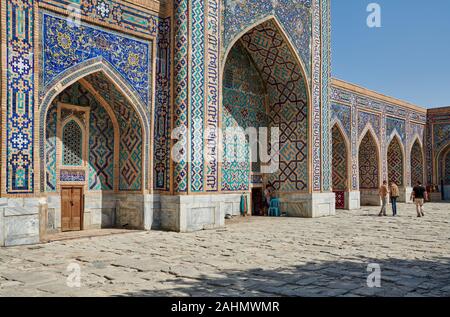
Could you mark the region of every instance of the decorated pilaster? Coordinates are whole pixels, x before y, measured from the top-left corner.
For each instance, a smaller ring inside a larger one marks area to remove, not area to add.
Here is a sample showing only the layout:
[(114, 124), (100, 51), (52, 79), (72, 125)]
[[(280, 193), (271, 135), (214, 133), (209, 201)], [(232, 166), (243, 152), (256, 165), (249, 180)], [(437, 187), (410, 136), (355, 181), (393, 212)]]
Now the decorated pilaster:
[(33, 0), (7, 0), (2, 2), (1, 11), (1, 35), (2, 49), (1, 72), (2, 80), (1, 105), (2, 109), (1, 116), (2, 136), (1, 181), (0, 216), (0, 246), (6, 246), (22, 244), (31, 244), (39, 242), (39, 200), (33, 196), (36, 194), (34, 165), (36, 157), (34, 116), (35, 110), (35, 94), (36, 88), (35, 79), (35, 64), (34, 19), (35, 9)]
[(180, 148), (184, 149), (181, 153), (181, 160), (172, 162), (173, 182), (172, 196), (162, 196), (162, 228), (179, 231), (191, 231), (211, 227), (222, 226), (224, 221), (223, 199), (217, 196), (218, 188), (218, 139), (217, 132), (219, 121), (219, 64), (220, 0), (174, 0), (174, 18), (173, 41), (174, 53), (173, 84), (174, 88), (173, 105), (173, 130), (172, 137), (176, 137), (172, 151), (178, 153)]
[(179, 153), (178, 162), (173, 162), (173, 191), (176, 193), (188, 192), (188, 156), (187, 147), (182, 145), (189, 141), (188, 136), (189, 123), (188, 125), (189, 116), (188, 112), (189, 98), (189, 4), (189, 0), (173, 0), (174, 8), (174, 74), (173, 78), (174, 85), (173, 108), (173, 129), (178, 131), (176, 136), (181, 145)]
[(35, 175), (33, 166), (35, 154), (34, 143), (34, 94), (35, 90), (34, 61), (34, 4), (34, 0), (23, 0), (15, 1), (7, 0), (2, 7), (2, 80), (3, 85), (2, 98), (2, 145), (3, 149), (2, 164), (2, 193), (9, 195), (29, 195), (35, 192), (34, 183)]

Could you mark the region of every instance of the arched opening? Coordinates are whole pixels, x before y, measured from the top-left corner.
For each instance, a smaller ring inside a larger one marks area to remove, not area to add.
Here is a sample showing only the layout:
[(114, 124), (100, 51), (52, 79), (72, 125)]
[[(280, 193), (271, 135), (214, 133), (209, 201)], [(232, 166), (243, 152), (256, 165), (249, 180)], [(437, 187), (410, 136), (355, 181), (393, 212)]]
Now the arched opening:
[(450, 150), (448, 150), (443, 160), (442, 165), (443, 167), (442, 176), (444, 188), (443, 193), (443, 199), (446, 200), (450, 200)]
[[(264, 188), (271, 188), (275, 197), (292, 192), (308, 192), (308, 92), (304, 72), (301, 63), (284, 35), (282, 30), (274, 19), (269, 19), (254, 27), (241, 36), (227, 53), (223, 73), (221, 124), (223, 134), (223, 153), (221, 189), (225, 192), (251, 193), (252, 213), (256, 215), (263, 215), (264, 211), (262, 205)], [(279, 167), (268, 172), (274, 143), (268, 144), (274, 133), (272, 128), (279, 128), (279, 139), (276, 143), (279, 147)], [(269, 128), (265, 134), (260, 128)]]
[(440, 191), (442, 201), (443, 200), (450, 200), (450, 144), (446, 145), (437, 156), (437, 178), (438, 184)]
[(346, 205), (345, 196), (346, 191), (348, 191), (348, 149), (345, 138), (337, 124), (335, 124), (332, 129), (332, 185), (333, 191), (336, 195), (336, 209), (344, 209)]
[(388, 147), (387, 156), (388, 176), (388, 180), (389, 184), (394, 183), (400, 187), (404, 187), (404, 161), (402, 147), (399, 139), (396, 135), (390, 143)]
[(370, 129), (362, 139), (359, 146), (358, 158), (359, 166), (359, 185), (361, 197), (361, 205), (380, 205), (380, 200), (378, 194), (378, 189), (380, 185), (379, 153), (377, 143), (375, 138)]
[(424, 182), (424, 167), (423, 150), (421, 145), (418, 140), (416, 140), (413, 145), (411, 149), (411, 186), (415, 186), (419, 180), (423, 184)]
[(111, 81), (102, 71), (87, 75), (63, 89), (55, 96), (47, 108), (43, 105), (41, 112), (47, 110), (45, 116), (44, 136), (45, 144), (43, 151), (44, 167), (41, 171), (45, 181), (41, 188), (55, 203), (48, 206), (47, 233), (88, 229), (122, 227), (136, 229), (143, 227), (140, 218), (137, 214), (140, 209), (121, 203), (122, 197), (142, 193), (144, 189), (144, 166), (145, 136), (142, 118), (128, 99)]
[(83, 150), (84, 138), (83, 134), (82, 129), (78, 123), (73, 119), (65, 123), (62, 129), (62, 143), (63, 147), (62, 152), (62, 165), (70, 167), (70, 166), (75, 167), (75, 166), (80, 167), (83, 165)]

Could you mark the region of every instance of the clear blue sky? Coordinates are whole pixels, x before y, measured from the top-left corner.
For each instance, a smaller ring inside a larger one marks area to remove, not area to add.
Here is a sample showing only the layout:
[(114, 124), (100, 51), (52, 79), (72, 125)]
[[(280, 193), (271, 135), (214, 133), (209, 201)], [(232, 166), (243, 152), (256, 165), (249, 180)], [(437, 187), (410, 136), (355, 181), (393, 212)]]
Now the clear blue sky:
[[(334, 77), (357, 84), (376, 91), (426, 107), (450, 106), (450, 0), (371, 0), (332, 0), (332, 72)], [(381, 7), (381, 28), (369, 28), (366, 23), (369, 14), (366, 10), (368, 3), (377, 2)]]

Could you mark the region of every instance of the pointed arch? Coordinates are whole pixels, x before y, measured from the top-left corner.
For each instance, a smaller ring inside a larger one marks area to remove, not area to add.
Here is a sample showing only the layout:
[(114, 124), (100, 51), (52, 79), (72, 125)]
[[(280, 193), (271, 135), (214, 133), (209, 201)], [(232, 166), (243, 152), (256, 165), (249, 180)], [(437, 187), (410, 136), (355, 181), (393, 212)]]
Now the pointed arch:
[(150, 139), (151, 133), (150, 128), (152, 120), (149, 116), (148, 106), (143, 102), (139, 95), (135, 90), (115, 69), (108, 61), (101, 57), (97, 57), (85, 61), (67, 69), (58, 76), (43, 89), (47, 92), (43, 97), (39, 107), (37, 117), (39, 117), (39, 137), (36, 145), (39, 150), (39, 160), (36, 160), (35, 172), (39, 173), (39, 177), (35, 177), (41, 181), (35, 185), (40, 188), (40, 192), (44, 190), (45, 152), (45, 146), (38, 146), (45, 143), (45, 130), (48, 110), (56, 97), (68, 87), (88, 76), (99, 72), (103, 74), (128, 101), (136, 112), (139, 121), (142, 127), (142, 144), (145, 149), (142, 153), (142, 192), (151, 186), (152, 181), (150, 175), (152, 169), (149, 165), (149, 160), (151, 151), (150, 146)]
[[(63, 166), (83, 166), (85, 161), (85, 156), (84, 141), (86, 137), (85, 133), (85, 129), (81, 128), (85, 125), (77, 118), (72, 116), (65, 120), (62, 124), (62, 156), (61, 161)], [(76, 159), (79, 162), (75, 162)]]
[[(109, 104), (92, 85), (92, 84), (88, 82), (84, 77), (78, 81), (82, 87), (83, 87), (89, 92), (90, 92), (100, 105), (104, 108), (112, 122), (114, 135), (114, 162), (119, 162), (120, 144), (120, 130), (118, 121), (116, 115), (114, 111)], [(120, 176), (119, 173), (120, 168), (120, 164), (114, 164), (114, 169), (113, 176), (114, 174), (114, 179), (118, 180)], [(116, 193), (119, 189), (119, 182), (114, 180), (113, 184), (114, 188), (113, 189)]]
[[(443, 182), (444, 186), (450, 186), (450, 148), (449, 148), (442, 158), (442, 172)], [(443, 197), (447, 200), (449, 200), (450, 197), (445, 197), (447, 196)], [(444, 194), (447, 195), (449, 194)]]
[(371, 123), (370, 122), (366, 124), (366, 125), (362, 131), (359, 135), (358, 140), (358, 149), (363, 139), (369, 132), (371, 136), (372, 136), (377, 146), (377, 150), (379, 155), (381, 154), (381, 144), (376, 132), (375, 131)]
[(416, 142), (417, 143), (418, 143), (423, 152), (424, 147), (423, 142), (420, 136), (416, 133), (416, 135), (415, 133), (411, 139), (413, 141), (410, 143), (409, 150), (408, 152), (410, 153), (412, 149)]
[(346, 130), (344, 126), (341, 121), (337, 118), (334, 118), (331, 122), (330, 126), (332, 127), (332, 128), (336, 126), (338, 128), (344, 139), (348, 150), (348, 154), (350, 155), (351, 142), (350, 141), (349, 137), (346, 132)]
[(417, 135), (413, 140), (414, 140), (411, 145), (409, 153), (410, 153), (410, 162), (411, 176), (410, 185), (415, 186), (418, 181), (425, 183), (425, 156), (421, 140)]
[[(351, 186), (350, 182), (351, 180), (350, 172), (351, 170), (351, 161), (350, 142), (344, 131), (345, 131), (340, 121), (336, 119), (332, 125), (331, 133), (332, 137), (332, 161), (333, 189), (348, 190)], [(335, 176), (337, 178), (336, 169), (343, 171), (345, 167), (344, 179), (345, 187), (343, 188), (340, 186), (336, 189)], [(336, 140), (335, 137), (335, 132), (337, 132), (342, 141)], [(344, 153), (335, 153), (335, 150), (339, 150)], [(343, 163), (338, 161), (342, 159)], [(334, 141), (338, 141), (337, 143)]]
[[(267, 176), (267, 181), (271, 182), (275, 189), (281, 194), (293, 192), (310, 192), (312, 181), (310, 174), (311, 167), (307, 159), (312, 156), (312, 146), (309, 141), (311, 137), (311, 99), (308, 78), (302, 61), (283, 28), (274, 16), (269, 16), (254, 23), (238, 34), (230, 44), (224, 55), (221, 67), (220, 75), (222, 79), (221, 92), (221, 103), (219, 113), (220, 126), (224, 129), (226, 125), (224, 119), (225, 107), (224, 96), (226, 92), (225, 81), (228, 61), (232, 51), (238, 45), (242, 45), (253, 60), (262, 78), (267, 85), (268, 90), (272, 89), (265, 100), (270, 106), (266, 108), (269, 115), (269, 126), (280, 126), (280, 138), (284, 144), (280, 144), (280, 167), (277, 172)], [(226, 169), (227, 164), (219, 164), (223, 188), (227, 179), (232, 179), (229, 174), (237, 175)], [(263, 36), (268, 45), (262, 45), (257, 39)], [(276, 71), (277, 66), (286, 71)], [(290, 132), (290, 136), (282, 135)]]
[[(233, 40), (229, 43), (227, 48), (223, 56), (222, 61), (222, 65), (220, 70), (221, 78), (223, 78), (225, 67), (226, 62), (229, 54), (236, 43), (247, 33), (256, 27), (266, 22), (271, 21), (276, 25), (277, 29), (283, 37), (284, 41), (286, 41), (291, 52), (295, 56), (297, 61), (301, 65), (302, 75), (304, 76), (307, 86), (307, 90), (309, 93), (309, 75), (307, 77), (305, 64), (296, 49), (283, 27), (281, 23), (275, 15), (269, 15), (261, 19), (260, 19), (249, 25), (234, 36)], [(307, 100), (310, 100), (309, 95)]]
[(405, 151), (404, 148), (403, 141), (400, 135), (396, 129), (393, 132), (392, 130), (391, 136), (390, 134), (388, 141), (387, 139), (387, 144), (391, 144), (391, 142), (395, 139), (397, 139), (398, 142), (402, 149), (402, 151), (403, 155)]
[(435, 174), (434, 176), (436, 180), (436, 184), (440, 186), (444, 177), (445, 168), (444, 168), (446, 157), (450, 155), (450, 143), (448, 143), (448, 144), (442, 147), (438, 153), (436, 153), (435, 160), (435, 166), (437, 167), (435, 170)]
[[(360, 138), (358, 145), (358, 153), (359, 175), (359, 189), (376, 189), (379, 187), (381, 178), (380, 157), (380, 149), (378, 141), (376, 135), (371, 126), (367, 126), (362, 138)], [(374, 153), (376, 156), (374, 160)]]
[(395, 130), (392, 134), (388, 143), (387, 156), (388, 180), (389, 184), (392, 182), (396, 183), (399, 186), (405, 186), (405, 166), (404, 168), (405, 157), (403, 145), (400, 137)]

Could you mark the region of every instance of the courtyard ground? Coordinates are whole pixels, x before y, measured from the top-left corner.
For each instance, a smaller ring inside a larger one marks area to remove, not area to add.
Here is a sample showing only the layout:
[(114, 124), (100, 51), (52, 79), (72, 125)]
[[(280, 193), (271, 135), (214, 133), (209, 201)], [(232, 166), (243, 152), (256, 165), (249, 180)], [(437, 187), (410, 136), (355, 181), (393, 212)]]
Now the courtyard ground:
[[(426, 217), (417, 219), (412, 205), (399, 205), (399, 217), (377, 217), (378, 208), (366, 207), (357, 211), (339, 211), (336, 217), (313, 219), (249, 217), (231, 221), (222, 229), (184, 234), (158, 231), (129, 233), (53, 242), (42, 245), (0, 248), (0, 296), (167, 296), (412, 296), (450, 296), (450, 204), (431, 203), (426, 205)], [(381, 288), (367, 287), (367, 266), (372, 263), (381, 265)], [(74, 277), (79, 267), (81, 287), (69, 287), (67, 282), (77, 282)]]

